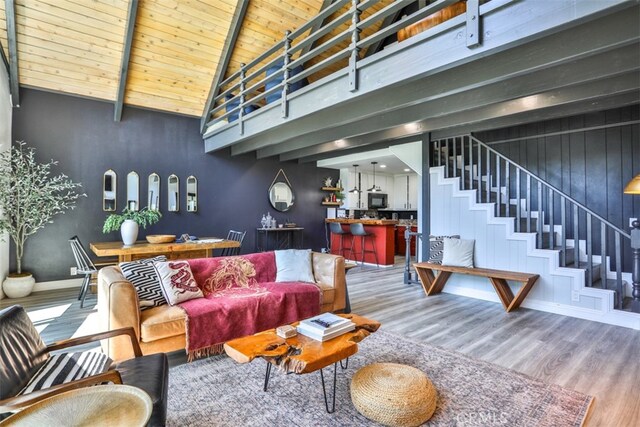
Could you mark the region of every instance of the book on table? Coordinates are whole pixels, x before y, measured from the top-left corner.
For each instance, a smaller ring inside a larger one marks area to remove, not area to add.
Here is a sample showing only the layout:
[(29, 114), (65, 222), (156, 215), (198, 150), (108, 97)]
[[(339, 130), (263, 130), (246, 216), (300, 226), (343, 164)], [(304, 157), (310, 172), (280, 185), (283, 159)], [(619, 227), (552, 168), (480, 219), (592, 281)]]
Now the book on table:
[(338, 316), (331, 313), (325, 313), (314, 317), (300, 321), (300, 322), (297, 328), (299, 333), (314, 339), (321, 341), (325, 341), (351, 331), (355, 329), (355, 324), (349, 319)]

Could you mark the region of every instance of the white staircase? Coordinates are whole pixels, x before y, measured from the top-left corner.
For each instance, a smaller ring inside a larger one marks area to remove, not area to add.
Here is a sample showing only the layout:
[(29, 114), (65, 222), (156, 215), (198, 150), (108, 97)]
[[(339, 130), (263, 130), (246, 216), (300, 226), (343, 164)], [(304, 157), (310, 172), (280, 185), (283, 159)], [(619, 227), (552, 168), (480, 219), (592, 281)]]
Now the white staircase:
[[(430, 168), (431, 196), (431, 235), (460, 234), (462, 238), (476, 240), (476, 266), (541, 274), (540, 278), (523, 304), (525, 307), (632, 328), (640, 330), (640, 314), (628, 311), (631, 275), (622, 271), (622, 247), (629, 244), (628, 234), (471, 136), (435, 141), (434, 167)], [(498, 301), (489, 283), (481, 278), (453, 275), (448, 282), (445, 292), (494, 301)]]

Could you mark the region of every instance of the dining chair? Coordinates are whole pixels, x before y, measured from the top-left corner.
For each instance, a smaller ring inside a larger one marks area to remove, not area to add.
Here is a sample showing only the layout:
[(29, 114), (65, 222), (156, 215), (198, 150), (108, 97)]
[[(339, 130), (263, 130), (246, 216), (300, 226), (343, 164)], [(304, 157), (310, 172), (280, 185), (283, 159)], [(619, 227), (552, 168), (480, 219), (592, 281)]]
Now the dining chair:
[(91, 282), (92, 276), (93, 274), (97, 273), (98, 269), (90, 259), (82, 244), (77, 236), (74, 236), (68, 240), (76, 262), (77, 274), (84, 274), (84, 278), (78, 298), (81, 302), (80, 307), (83, 308), (84, 301)]
[(227, 240), (236, 241), (240, 243), (240, 246), (232, 248), (224, 248), (222, 251), (221, 256), (234, 256), (239, 254), (241, 249), (242, 243), (246, 234), (246, 231), (242, 232), (238, 231), (230, 230), (227, 236)]

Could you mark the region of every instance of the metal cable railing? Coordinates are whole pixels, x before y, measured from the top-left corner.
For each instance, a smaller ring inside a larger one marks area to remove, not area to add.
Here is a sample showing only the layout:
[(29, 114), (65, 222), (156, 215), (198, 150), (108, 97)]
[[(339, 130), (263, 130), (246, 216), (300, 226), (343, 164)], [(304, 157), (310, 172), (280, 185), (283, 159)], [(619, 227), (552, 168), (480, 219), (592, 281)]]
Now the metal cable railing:
[[(433, 166), (444, 166), (446, 177), (461, 177), (461, 190), (477, 190), (477, 202), (495, 203), (496, 215), (502, 217), (513, 217), (515, 221), (515, 232), (536, 232), (536, 244), (539, 249), (554, 249), (560, 251), (560, 267), (584, 268), (586, 272), (586, 285), (590, 286), (599, 279), (603, 289), (616, 290), (616, 308), (622, 308), (624, 295), (622, 276), (622, 239), (630, 239), (630, 235), (595, 212), (530, 171), (524, 168), (471, 135), (464, 135), (432, 141), (435, 153)], [(615, 279), (608, 279), (608, 269), (615, 273)], [(600, 264), (594, 263), (594, 255), (601, 255)], [(616, 264), (607, 266), (607, 259)]]

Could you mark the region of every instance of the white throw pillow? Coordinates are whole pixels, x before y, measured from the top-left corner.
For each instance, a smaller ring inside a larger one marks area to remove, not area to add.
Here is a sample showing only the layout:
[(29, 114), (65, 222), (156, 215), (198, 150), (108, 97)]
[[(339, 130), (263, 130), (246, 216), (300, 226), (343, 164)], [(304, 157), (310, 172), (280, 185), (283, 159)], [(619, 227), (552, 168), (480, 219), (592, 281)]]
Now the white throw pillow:
[(187, 261), (169, 261), (165, 262), (156, 262), (155, 266), (159, 274), (163, 292), (166, 299), (171, 306), (189, 300), (203, 297), (203, 293), (197, 285), (189, 265)]
[(288, 250), (279, 250), (275, 251), (275, 256), (277, 271), (276, 282), (306, 282), (315, 283), (312, 267), (312, 257), (311, 250), (299, 250), (292, 249)]
[(455, 266), (473, 268), (474, 266), (474, 240), (455, 239), (451, 238), (445, 238), (443, 250), (442, 265), (449, 266)]

